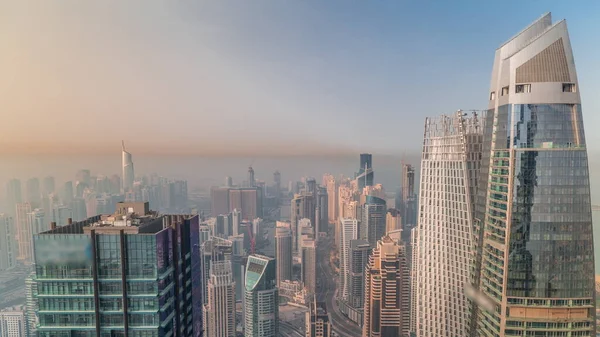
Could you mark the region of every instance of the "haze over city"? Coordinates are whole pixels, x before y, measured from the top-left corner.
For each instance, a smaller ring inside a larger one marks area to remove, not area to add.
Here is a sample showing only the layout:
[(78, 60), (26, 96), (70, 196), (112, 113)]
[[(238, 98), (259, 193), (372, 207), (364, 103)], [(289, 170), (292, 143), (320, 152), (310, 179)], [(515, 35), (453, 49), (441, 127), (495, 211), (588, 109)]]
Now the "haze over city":
[(518, 1), (398, 1), (352, 2), (339, 0), (245, 1), (68, 0), (31, 2), (0, 0), (0, 261), (0, 337), (360, 337), (600, 336), (600, 250), (593, 248), (600, 238), (596, 223), (600, 218), (600, 135), (595, 131), (600, 122), (600, 92), (599, 1)]

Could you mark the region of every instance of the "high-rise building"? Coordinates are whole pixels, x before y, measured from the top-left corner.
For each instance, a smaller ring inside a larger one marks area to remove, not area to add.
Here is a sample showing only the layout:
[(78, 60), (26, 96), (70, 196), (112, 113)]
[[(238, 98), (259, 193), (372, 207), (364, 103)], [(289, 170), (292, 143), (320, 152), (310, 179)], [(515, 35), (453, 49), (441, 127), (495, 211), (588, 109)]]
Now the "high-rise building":
[(224, 186), (229, 188), (233, 187), (233, 182), (232, 177), (228, 176), (225, 177), (225, 182)]
[(8, 214), (0, 213), (0, 271), (10, 269), (16, 266), (16, 257), (18, 253), (18, 244), (14, 240), (16, 236), (15, 229), (13, 222), (13, 218)]
[(249, 256), (246, 269), (245, 282), (244, 319), (244, 335), (250, 337), (274, 337), (279, 336), (279, 293), (276, 284), (276, 266), (275, 259), (260, 255), (253, 254)]
[(304, 235), (301, 244), (301, 280), (305, 287), (307, 295), (312, 297), (316, 292), (316, 266), (317, 256), (316, 243), (314, 239)]
[(334, 176), (329, 174), (325, 174), (323, 178), (323, 184), (326, 188), (328, 197), (328, 223), (336, 223), (338, 215), (338, 185), (336, 180)]
[(328, 232), (328, 223), (329, 225), (328, 216), (328, 210), (329, 204), (328, 200), (329, 198), (326, 187), (319, 186), (317, 189), (317, 194), (315, 214), (315, 236), (317, 239), (320, 232)]
[(73, 183), (72, 181), (68, 181), (64, 183), (64, 184), (62, 192), (58, 192), (61, 199), (64, 204), (68, 205), (72, 202), (74, 195)]
[(240, 210), (242, 219), (249, 221), (262, 216), (262, 193), (261, 188), (253, 187), (251, 188), (243, 188), (229, 189), (229, 208), (227, 214), (235, 209)]
[(544, 15), (496, 50), (492, 76), (488, 110), (486, 117), (480, 180), (475, 213), (476, 235), (475, 289), (468, 289), (480, 305), (475, 314), (474, 335), (496, 336), (563, 335), (591, 336), (595, 334), (595, 304), (593, 231), (591, 212), (589, 170), (578, 82), (566, 21), (553, 22), (549, 13)]
[[(409, 265), (410, 279), (410, 296), (411, 300), (410, 315), (410, 332), (416, 335), (417, 329), (416, 330), (417, 318), (417, 285), (417, 272), (418, 258), (417, 254), (407, 255), (407, 259), (411, 258)], [(418, 235), (418, 227), (414, 227), (411, 231), (411, 240), (410, 245), (406, 245), (409, 247), (416, 247), (417, 243)]]
[(417, 281), (413, 289), (416, 293), (417, 307), (417, 336), (430, 336), (440, 334), (447, 336), (465, 336), (469, 320), (469, 305), (464, 292), (465, 286), (469, 284), (469, 271), (471, 266), (472, 214), (473, 191), (470, 187), (476, 183), (481, 150), (483, 128), (476, 112), (471, 117), (460, 111), (452, 115), (426, 119), (421, 166), (420, 200), (421, 212), (419, 216), (417, 244), (413, 253), (417, 255), (416, 264)]
[(233, 245), (232, 241), (214, 236), (208, 240), (203, 242), (200, 246), (200, 265), (201, 273), (200, 290), (203, 303), (208, 305), (208, 284), (210, 277), (210, 272), (212, 264), (223, 261), (231, 261), (232, 257)]
[(291, 202), (291, 222), (293, 241), (293, 251), (298, 253), (300, 248), (299, 243), (301, 239), (300, 228), (300, 219), (309, 219), (311, 224), (315, 223), (316, 202), (316, 198), (311, 194), (296, 194)]
[(91, 186), (91, 173), (89, 169), (81, 169), (77, 172), (76, 177), (77, 182), (79, 182), (86, 185), (87, 186)]
[(123, 192), (126, 192), (132, 190), (135, 177), (134, 174), (134, 164), (132, 160), (132, 154), (126, 151), (124, 141), (122, 143), (122, 186)]
[(63, 205), (54, 205), (51, 210), (51, 213), (46, 218), (46, 222), (55, 222), (58, 226), (62, 226), (68, 224), (69, 219), (73, 219), (73, 213), (71, 208)]
[(358, 189), (361, 190), (366, 186), (372, 186), (374, 183), (374, 174), (372, 166), (372, 155), (370, 154), (364, 153), (360, 155), (360, 165), (359, 170), (356, 174), (355, 179), (358, 183)]
[[(352, 240), (358, 240), (358, 219), (352, 219), (340, 218), (340, 234), (339, 257), (340, 272), (339, 275), (347, 275), (349, 270), (350, 255), (350, 244)], [(349, 292), (347, 278), (345, 277), (340, 277), (338, 282), (340, 282), (338, 295), (342, 300), (347, 301)]]
[[(409, 282), (409, 275), (403, 248), (388, 236), (384, 236), (378, 243), (370, 257), (365, 272), (365, 298), (363, 332), (363, 336), (367, 337), (382, 336), (392, 336), (409, 337), (409, 318), (410, 299), (408, 286)], [(429, 336), (446, 336), (443, 332)]]
[(225, 214), (229, 213), (230, 208), (229, 203), (229, 188), (215, 187), (211, 187), (211, 216), (215, 217), (221, 214)]
[(319, 302), (315, 297), (305, 315), (306, 329), (305, 337), (332, 337), (332, 330), (331, 326), (327, 312), (325, 302)]
[(370, 243), (372, 248), (375, 247), (378, 240), (386, 234), (386, 209), (387, 205), (385, 200), (374, 196), (367, 195), (365, 198), (365, 202), (362, 207), (362, 221), (360, 225), (360, 233), (359, 238), (366, 240)]
[(26, 326), (27, 336), (32, 337), (37, 335), (38, 313), (37, 284), (35, 281), (35, 272), (32, 272), (25, 280), (25, 297), (26, 295), (25, 310), (24, 310), (26, 321)]
[(43, 196), (47, 196), (47, 195), (55, 192), (55, 181), (54, 177), (50, 176), (48, 176), (43, 179), (42, 192)]
[[(149, 210), (148, 203), (120, 203), (114, 215), (99, 215), (83, 221), (52, 229), (34, 236), (36, 280), (38, 295), (39, 316), (38, 333), (40, 337), (72, 335), (75, 330), (78, 336), (101, 336), (108, 331), (111, 336), (125, 336), (132, 331), (141, 336), (200, 336), (202, 332), (202, 304), (199, 292), (200, 271), (199, 266), (198, 233), (198, 216), (170, 215), (159, 215)], [(63, 317), (59, 325), (56, 317)]]
[(252, 167), (253, 166), (249, 166), (248, 171), (248, 177), (247, 181), (248, 187), (255, 187), (256, 185), (255, 177), (255, 173)]
[(365, 269), (368, 263), (368, 259), (372, 249), (368, 241), (364, 240), (351, 240), (349, 256), (348, 271), (345, 276), (348, 287), (348, 298), (340, 307), (342, 308), (342, 312), (357, 324), (362, 326), (363, 322), (363, 316), (365, 292)]
[(392, 208), (387, 210), (386, 217), (386, 233), (397, 230), (401, 230), (402, 228), (402, 221), (399, 210), (395, 209), (396, 208)]
[(7, 184), (6, 188), (7, 206), (7, 213), (14, 216), (16, 215), (16, 204), (23, 202), (22, 193), (21, 181), (17, 179), (11, 179)]
[(221, 337), (236, 337), (235, 323), (236, 319), (235, 300), (235, 283), (233, 276), (231, 261), (219, 261), (210, 265), (210, 274), (207, 286), (208, 301), (204, 308), (205, 318), (204, 328), (208, 336)]
[(291, 230), (287, 227), (279, 226), (279, 222), (276, 228), (275, 239), (276, 265), (277, 277), (277, 285), (278, 287), (283, 280), (292, 280), (292, 239)]
[(30, 203), (31, 204), (33, 208), (37, 208), (41, 206), (41, 197), (40, 182), (38, 178), (31, 178), (27, 180), (26, 187), (26, 201)]
[(32, 250), (32, 237), (33, 233), (30, 232), (31, 228), (29, 225), (29, 218), (28, 214), (32, 211), (31, 203), (18, 203), (16, 206), (16, 212), (15, 229), (18, 246), (18, 251), (17, 260), (23, 264), (27, 264), (31, 263), (32, 258), (31, 254)]
[(0, 311), (0, 337), (26, 337), (27, 335), (25, 314), (22, 307), (10, 307), (4, 309)]
[(415, 171), (414, 167), (410, 164), (403, 164), (402, 180), (401, 201), (401, 213), (403, 220), (404, 229), (409, 230), (416, 225), (417, 221), (416, 201), (414, 180), (415, 178)]
[(273, 180), (274, 178), (274, 184), (275, 196), (278, 197), (280, 196), (281, 192), (281, 174), (277, 169), (274, 173)]

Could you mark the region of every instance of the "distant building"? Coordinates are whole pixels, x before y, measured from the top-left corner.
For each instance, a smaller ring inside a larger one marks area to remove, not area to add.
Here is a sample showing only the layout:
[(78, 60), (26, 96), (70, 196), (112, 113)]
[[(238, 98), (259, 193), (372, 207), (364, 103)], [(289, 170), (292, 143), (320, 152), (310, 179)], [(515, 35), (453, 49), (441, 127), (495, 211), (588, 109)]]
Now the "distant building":
[(332, 330), (331, 326), (327, 312), (325, 303), (319, 301), (315, 298), (310, 305), (309, 309), (306, 313), (306, 319), (305, 317), (306, 327), (306, 337), (332, 337)]
[(18, 251), (17, 260), (24, 264), (30, 264), (32, 259), (31, 253), (32, 251), (32, 245), (31, 238), (33, 234), (31, 231), (31, 227), (29, 224), (29, 218), (28, 214), (32, 212), (32, 207), (30, 203), (20, 203), (16, 205), (16, 216), (15, 227), (16, 235), (18, 246)]
[(329, 174), (323, 175), (323, 181), (322, 183), (326, 188), (328, 196), (328, 223), (336, 223), (338, 215), (338, 186), (336, 180), (334, 176)]
[(382, 336), (393, 336), (408, 337), (410, 321), (409, 312), (410, 304), (409, 287), (409, 274), (403, 250), (397, 243), (388, 236), (384, 236), (378, 243), (370, 257), (365, 273), (366, 281), (364, 311), (363, 336), (369, 337)]
[(417, 220), (415, 186), (414, 182), (415, 176), (415, 170), (413, 166), (409, 164), (404, 164), (403, 167), (402, 177), (401, 208), (401, 214), (403, 221), (404, 229), (409, 230), (416, 225)]
[(275, 259), (257, 254), (248, 256), (245, 279), (244, 324), (244, 336), (249, 337), (279, 337), (279, 302), (278, 289), (276, 285), (276, 267)]
[(372, 155), (370, 154), (364, 153), (360, 155), (360, 166), (359, 170), (356, 174), (355, 179), (358, 183), (358, 188), (361, 192), (365, 186), (372, 186), (374, 183), (374, 174), (372, 164)]
[(352, 240), (358, 240), (358, 220), (354, 219), (345, 219), (343, 218), (338, 221), (340, 221), (340, 230), (341, 228), (340, 236), (339, 255), (340, 275), (341, 275), (339, 279), (340, 283), (338, 295), (342, 300), (347, 301), (349, 292), (347, 278), (342, 275), (348, 275), (350, 259), (350, 244)]
[(388, 233), (395, 230), (401, 230), (402, 228), (402, 218), (401, 218), (399, 210), (393, 208), (388, 210), (386, 214), (386, 233)]
[(254, 187), (249, 188), (238, 188), (229, 190), (229, 208), (227, 212), (231, 212), (235, 209), (240, 210), (242, 219), (251, 221), (262, 216), (262, 192), (260, 188)]
[(386, 234), (386, 203), (384, 199), (368, 195), (365, 198), (365, 202), (362, 207), (362, 221), (360, 227), (360, 231), (359, 238), (366, 240), (370, 243), (371, 247), (374, 248), (378, 240)]
[(292, 235), (294, 239), (293, 244), (293, 251), (298, 253), (300, 248), (299, 243), (301, 239), (301, 235), (299, 229), (300, 224), (300, 220), (305, 218), (310, 220), (311, 225), (315, 223), (316, 202), (316, 198), (311, 194), (296, 194), (291, 202), (291, 217)]
[[(137, 334), (148, 336), (166, 336), (171, 334), (198, 337), (202, 331), (202, 304), (199, 287), (200, 279), (198, 216), (172, 215), (162, 215), (149, 211), (148, 203), (119, 203), (114, 215), (100, 215), (34, 235), (36, 273), (35, 278), (38, 295), (39, 316), (38, 333), (40, 337), (71, 335), (75, 329), (78, 335), (84, 337), (101, 336), (102, 331), (109, 331), (113, 334), (122, 336), (133, 327)], [(61, 317), (73, 317), (56, 324), (56, 316)], [(73, 308), (80, 310), (76, 315), (72, 313)]]
[(292, 237), (290, 229), (282, 226), (280, 227), (278, 221), (278, 225), (275, 229), (275, 245), (276, 259), (277, 281), (277, 285), (279, 288), (280, 283), (285, 280), (292, 280), (292, 269), (293, 265), (292, 260)]
[(213, 187), (211, 190), (211, 216), (215, 217), (221, 214), (225, 214), (229, 213), (230, 206), (229, 205), (229, 188)]
[(12, 179), (8, 181), (6, 188), (7, 213), (14, 217), (16, 214), (16, 205), (23, 202), (22, 193), (21, 181), (17, 179)]
[(0, 337), (27, 337), (26, 323), (25, 316), (24, 312), (22, 307), (10, 307), (0, 311)]
[(122, 184), (123, 192), (126, 192), (132, 190), (135, 176), (134, 175), (134, 167), (131, 153), (127, 152), (125, 148), (124, 141), (122, 144)]
[(315, 240), (304, 235), (301, 245), (301, 281), (305, 286), (307, 294), (310, 296), (314, 295), (316, 292), (316, 281), (317, 277), (316, 272), (317, 255), (316, 244)]
[(26, 201), (30, 203), (32, 206), (32, 208), (36, 208), (41, 207), (41, 196), (40, 183), (38, 178), (31, 178), (27, 180), (26, 187)]
[(17, 259), (16, 259), (18, 252), (18, 242), (15, 242), (16, 235), (14, 226), (13, 219), (9, 214), (0, 213), (0, 272), (15, 267)]

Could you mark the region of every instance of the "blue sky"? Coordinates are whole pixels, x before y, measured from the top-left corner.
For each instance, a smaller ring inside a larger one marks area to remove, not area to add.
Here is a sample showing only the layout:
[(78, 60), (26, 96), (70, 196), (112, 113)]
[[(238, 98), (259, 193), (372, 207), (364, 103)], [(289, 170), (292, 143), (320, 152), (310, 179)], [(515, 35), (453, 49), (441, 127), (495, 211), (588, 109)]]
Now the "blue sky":
[(120, 146), (120, 139), (126, 139), (132, 151), (167, 152), (177, 148), (190, 152), (367, 151), (392, 154), (420, 151), (424, 118), (461, 109), (482, 109), (486, 107), (494, 51), (499, 45), (544, 13), (551, 10), (554, 20), (567, 19), (580, 83), (590, 152), (599, 152), (600, 136), (590, 130), (600, 124), (599, 109), (600, 47), (598, 42), (600, 2), (592, 1), (502, 1), (310, 1), (306, 0), (270, 1), (83, 1), (39, 2), (34, 5), (18, 1), (0, 0), (0, 40), (5, 40), (6, 51), (1, 56), (0, 101), (5, 101), (0, 152), (26, 147), (49, 151), (58, 146), (92, 146), (99, 151)]

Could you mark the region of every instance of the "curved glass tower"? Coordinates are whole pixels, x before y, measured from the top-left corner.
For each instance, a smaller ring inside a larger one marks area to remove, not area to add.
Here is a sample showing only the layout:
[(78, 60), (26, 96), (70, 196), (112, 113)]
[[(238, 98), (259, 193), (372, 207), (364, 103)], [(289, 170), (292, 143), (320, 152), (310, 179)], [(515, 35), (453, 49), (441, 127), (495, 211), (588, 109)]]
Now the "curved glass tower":
[(255, 254), (248, 257), (248, 262), (246, 267), (244, 313), (244, 335), (251, 337), (275, 337), (279, 335), (279, 322), (278, 289), (276, 286), (276, 264), (275, 259), (260, 255)]
[(472, 336), (593, 336), (595, 327), (594, 259), (588, 163), (577, 77), (565, 20), (553, 24), (550, 14), (546, 14), (499, 48), (495, 56), (484, 139), (484, 149), (475, 219), (477, 255), (473, 277), (475, 288), (472, 295), (479, 307), (474, 309)]

